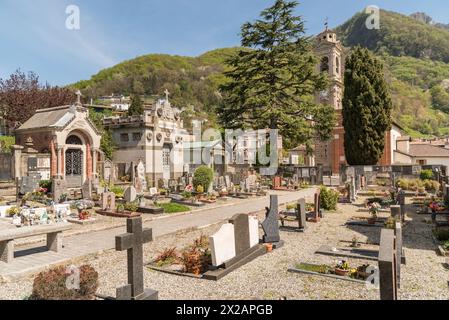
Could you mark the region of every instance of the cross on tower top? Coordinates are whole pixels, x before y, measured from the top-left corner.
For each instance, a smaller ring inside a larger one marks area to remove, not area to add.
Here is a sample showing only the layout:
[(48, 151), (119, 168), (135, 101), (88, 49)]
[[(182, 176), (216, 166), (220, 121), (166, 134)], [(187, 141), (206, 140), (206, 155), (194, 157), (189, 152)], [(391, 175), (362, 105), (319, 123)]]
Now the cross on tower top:
[(169, 89), (165, 89), (164, 94), (165, 92), (166, 101), (168, 102), (169, 101), (169, 97), (170, 93), (168, 90)]
[(325, 30), (328, 31), (329, 22), (329, 18), (327, 16), (325, 19)]

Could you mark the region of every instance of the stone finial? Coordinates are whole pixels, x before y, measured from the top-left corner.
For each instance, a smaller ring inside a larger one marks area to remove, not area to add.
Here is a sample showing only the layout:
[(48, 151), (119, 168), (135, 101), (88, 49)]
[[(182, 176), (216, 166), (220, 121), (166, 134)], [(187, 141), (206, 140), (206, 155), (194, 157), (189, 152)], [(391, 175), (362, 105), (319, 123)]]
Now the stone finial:
[(76, 104), (77, 106), (81, 106), (82, 105), (81, 100), (82, 94), (80, 90), (77, 90), (75, 94), (76, 94), (77, 98)]

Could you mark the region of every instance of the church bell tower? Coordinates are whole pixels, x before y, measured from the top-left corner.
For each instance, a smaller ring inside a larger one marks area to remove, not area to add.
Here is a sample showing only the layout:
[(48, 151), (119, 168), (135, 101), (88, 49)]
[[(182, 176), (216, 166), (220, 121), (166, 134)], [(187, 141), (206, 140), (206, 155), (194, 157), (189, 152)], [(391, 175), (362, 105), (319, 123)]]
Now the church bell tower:
[(315, 98), (317, 103), (329, 105), (333, 107), (336, 114), (336, 121), (332, 136), (329, 141), (316, 141), (315, 148), (315, 161), (317, 165), (322, 165), (325, 172), (330, 172), (335, 175), (339, 174), (341, 165), (345, 165), (346, 161), (344, 149), (344, 129), (342, 123), (342, 103), (344, 84), (343, 85), (344, 63), (343, 48), (335, 33), (326, 26), (326, 29), (316, 37), (314, 50), (319, 59), (319, 63), (317, 66), (317, 70), (326, 74), (329, 81), (329, 87), (325, 90), (316, 94)]

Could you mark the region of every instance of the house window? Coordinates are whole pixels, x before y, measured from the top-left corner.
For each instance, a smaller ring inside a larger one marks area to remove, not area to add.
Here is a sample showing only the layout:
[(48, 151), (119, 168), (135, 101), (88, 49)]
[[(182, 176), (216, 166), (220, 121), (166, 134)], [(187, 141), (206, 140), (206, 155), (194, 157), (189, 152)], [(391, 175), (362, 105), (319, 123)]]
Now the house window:
[(120, 134), (120, 140), (123, 142), (127, 142), (129, 141), (129, 137), (128, 133), (124, 133)]
[(426, 165), (427, 163), (427, 161), (425, 160), (419, 160), (417, 161), (418, 165)]
[(134, 132), (136, 133), (133, 133), (132, 137), (133, 141), (140, 141), (142, 137), (142, 133), (138, 132)]
[(339, 75), (340, 73), (340, 61), (338, 57), (336, 57), (336, 74)]

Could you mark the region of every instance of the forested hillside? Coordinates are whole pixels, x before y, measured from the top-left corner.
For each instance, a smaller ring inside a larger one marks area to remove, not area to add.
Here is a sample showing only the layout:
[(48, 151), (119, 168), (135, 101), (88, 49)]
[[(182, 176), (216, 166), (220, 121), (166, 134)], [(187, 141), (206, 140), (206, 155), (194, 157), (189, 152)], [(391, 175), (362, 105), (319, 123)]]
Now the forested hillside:
[[(335, 29), (342, 43), (348, 48), (358, 45), (367, 47), (385, 62), (385, 73), (391, 88), (394, 106), (393, 117), (413, 136), (449, 135), (449, 62), (449, 36), (449, 32), (444, 29), (444, 24), (433, 23), (430, 17), (423, 14), (416, 14), (411, 17), (387, 11), (381, 11), (381, 30), (368, 30), (365, 26), (367, 15), (363, 13), (358, 13), (341, 26)], [(225, 48), (208, 52), (198, 57), (187, 57), (164, 55), (146, 55), (122, 63), (100, 72), (87, 81), (81, 81), (73, 86), (82, 90), (85, 96), (94, 98), (115, 93), (130, 94), (135, 93), (150, 96), (161, 95), (166, 88), (171, 92), (171, 102), (185, 110), (183, 118), (188, 119), (194, 116), (207, 118), (210, 125), (217, 125), (215, 108), (222, 98), (217, 87), (226, 80), (222, 73), (226, 68), (225, 62), (228, 57), (236, 53), (239, 48)]]

